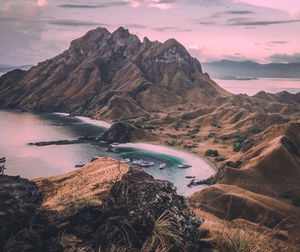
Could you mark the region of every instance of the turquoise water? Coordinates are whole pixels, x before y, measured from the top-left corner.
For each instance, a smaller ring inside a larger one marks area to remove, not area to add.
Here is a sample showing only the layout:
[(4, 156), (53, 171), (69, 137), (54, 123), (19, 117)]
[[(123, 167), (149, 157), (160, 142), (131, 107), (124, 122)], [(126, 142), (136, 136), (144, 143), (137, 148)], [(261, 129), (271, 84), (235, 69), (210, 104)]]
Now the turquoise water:
[[(173, 182), (177, 188), (178, 193), (184, 195), (190, 195), (194, 192), (200, 190), (203, 186), (188, 188), (187, 184), (191, 181), (184, 176), (196, 176), (197, 179), (203, 179), (208, 177), (213, 174), (213, 169), (202, 159), (195, 155), (162, 146), (143, 144), (124, 144), (118, 146), (119, 152), (117, 153), (105, 152), (106, 148), (90, 144), (59, 145), (41, 146), (32, 146), (28, 145), (29, 142), (50, 141), (66, 139), (71, 140), (86, 135), (95, 137), (105, 131), (109, 124), (103, 122), (81, 117), (68, 117), (64, 114), (39, 114), (0, 110), (0, 156), (6, 156), (7, 160), (6, 165), (7, 169), (5, 174), (14, 175), (18, 175), (28, 178), (57, 175), (74, 170), (74, 165), (81, 160), (87, 163), (95, 156), (107, 156), (119, 159), (123, 158), (138, 159), (142, 159), (153, 161), (155, 165), (144, 170), (158, 179), (164, 179)], [(183, 169), (177, 168), (177, 164), (187, 163), (193, 166), (187, 169)], [(160, 163), (166, 163), (167, 167), (161, 171), (159, 168)]]

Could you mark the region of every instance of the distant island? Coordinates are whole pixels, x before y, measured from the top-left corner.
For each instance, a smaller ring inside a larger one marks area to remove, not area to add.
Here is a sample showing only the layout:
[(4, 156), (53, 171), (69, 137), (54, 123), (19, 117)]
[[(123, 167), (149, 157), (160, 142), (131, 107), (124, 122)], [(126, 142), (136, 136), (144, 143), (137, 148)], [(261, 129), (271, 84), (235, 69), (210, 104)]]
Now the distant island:
[(280, 63), (260, 64), (256, 62), (252, 61), (240, 61), (224, 60), (219, 61), (207, 62), (202, 63), (203, 70), (209, 73), (213, 77), (219, 79), (235, 80), (236, 79), (240, 80), (244, 80), (244, 78), (250, 79), (261, 78), (300, 78), (300, 63)]

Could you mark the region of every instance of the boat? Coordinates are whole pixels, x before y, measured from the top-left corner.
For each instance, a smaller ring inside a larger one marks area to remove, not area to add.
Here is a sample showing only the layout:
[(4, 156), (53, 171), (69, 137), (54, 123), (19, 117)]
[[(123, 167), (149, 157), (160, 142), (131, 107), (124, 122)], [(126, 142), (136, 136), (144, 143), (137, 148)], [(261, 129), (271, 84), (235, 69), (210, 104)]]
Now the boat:
[(112, 146), (116, 146), (120, 144), (121, 143), (115, 142), (110, 145)]
[(154, 162), (152, 162), (141, 160), (143, 161), (138, 164), (138, 165), (142, 167), (149, 167), (154, 165)]
[(134, 165), (139, 165), (141, 161), (142, 160), (133, 160), (132, 163)]
[(1, 164), (3, 162), (6, 162), (6, 157), (1, 157), (0, 160)]
[(192, 165), (182, 164), (178, 164), (178, 166), (176, 167), (184, 169), (185, 168), (190, 168), (191, 166)]
[(161, 163), (159, 167), (159, 169), (163, 169), (166, 168), (166, 164), (165, 163)]
[(187, 176), (184, 178), (190, 179), (194, 179), (196, 177), (194, 176)]
[(121, 158), (120, 162), (129, 163), (130, 161), (130, 159), (128, 158), (124, 158), (126, 159)]
[(142, 159), (140, 160), (134, 160), (133, 159), (132, 164), (137, 165), (143, 167), (149, 167), (154, 165), (154, 162), (146, 161)]
[(85, 164), (83, 161), (79, 161), (79, 162), (75, 164), (74, 168), (80, 168), (84, 166)]

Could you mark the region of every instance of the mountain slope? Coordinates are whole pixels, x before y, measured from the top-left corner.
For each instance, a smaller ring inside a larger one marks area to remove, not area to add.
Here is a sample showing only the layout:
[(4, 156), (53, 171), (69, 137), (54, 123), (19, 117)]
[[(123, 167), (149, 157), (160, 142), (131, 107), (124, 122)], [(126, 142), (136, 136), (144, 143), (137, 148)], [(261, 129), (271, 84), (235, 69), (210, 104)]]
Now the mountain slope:
[(118, 117), (145, 113), (149, 111), (170, 107), (188, 101), (193, 104), (207, 104), (216, 103), (216, 97), (231, 95), (214, 83), (207, 75), (203, 74), (200, 63), (189, 55), (185, 48), (174, 39), (170, 39), (163, 43), (157, 41), (152, 42), (145, 38), (143, 42), (123, 28), (121, 27), (112, 33), (103, 28), (99, 28), (90, 31), (82, 37), (71, 42), (69, 49), (57, 56), (41, 63), (27, 71), (15, 70), (6, 74), (0, 78), (0, 106), (40, 111), (65, 111), (112, 119)]

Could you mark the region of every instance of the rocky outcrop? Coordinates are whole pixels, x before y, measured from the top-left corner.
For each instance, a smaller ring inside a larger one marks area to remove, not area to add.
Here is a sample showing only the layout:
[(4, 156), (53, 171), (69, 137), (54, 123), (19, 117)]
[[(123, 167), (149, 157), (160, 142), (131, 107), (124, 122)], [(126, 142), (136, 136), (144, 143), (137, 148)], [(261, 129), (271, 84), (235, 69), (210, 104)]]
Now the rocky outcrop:
[[(132, 249), (127, 251), (138, 251), (144, 246), (153, 246), (152, 249), (159, 248), (164, 249), (158, 239), (166, 240), (172, 251), (180, 251), (185, 247), (190, 251), (197, 251), (199, 243), (199, 235), (198, 228), (203, 221), (196, 217), (190, 207), (187, 201), (184, 197), (177, 195), (175, 187), (171, 183), (166, 181), (154, 180), (153, 177), (147, 174), (140, 168), (132, 168), (123, 177), (121, 181), (116, 183), (112, 188), (103, 206), (86, 206), (82, 208), (72, 209), (66, 211), (59, 214), (56, 218), (57, 225), (64, 225), (64, 231), (66, 235), (72, 235), (84, 242), (85, 246), (96, 248), (100, 246), (105, 249), (112, 244), (129, 247)], [(165, 230), (170, 233), (162, 233), (163, 229), (159, 230), (160, 221), (166, 225)]]
[(124, 123), (118, 122), (119, 123), (114, 123), (109, 129), (102, 134), (99, 138), (100, 141), (104, 141), (108, 143), (115, 143), (113, 142), (124, 143), (131, 142), (136, 131), (141, 130), (134, 127)]
[(80, 251), (84, 249), (91, 251), (97, 250), (101, 247), (105, 252), (112, 245), (125, 248), (129, 251), (139, 251), (143, 248), (149, 251), (168, 249), (168, 251), (200, 251), (199, 234), (198, 228), (204, 220), (195, 216), (186, 199), (182, 196), (177, 195), (175, 186), (168, 181), (156, 180), (141, 169), (141, 168), (133, 167), (120, 180), (113, 185), (106, 197), (102, 201), (102, 205), (89, 204), (88, 200), (82, 205), (74, 205), (59, 211), (46, 210), (40, 213), (41, 196), (38, 192), (35, 184), (26, 180), (14, 177), (4, 176), (0, 177), (1, 199), (1, 225), (1, 243), (3, 251)]
[(42, 198), (35, 183), (19, 177), (17, 176), (8, 176), (0, 175), (0, 251), (59, 251), (60, 246), (52, 242), (50, 238), (55, 232), (49, 232), (48, 224), (45, 224), (41, 217), (40, 208), (42, 202)]

